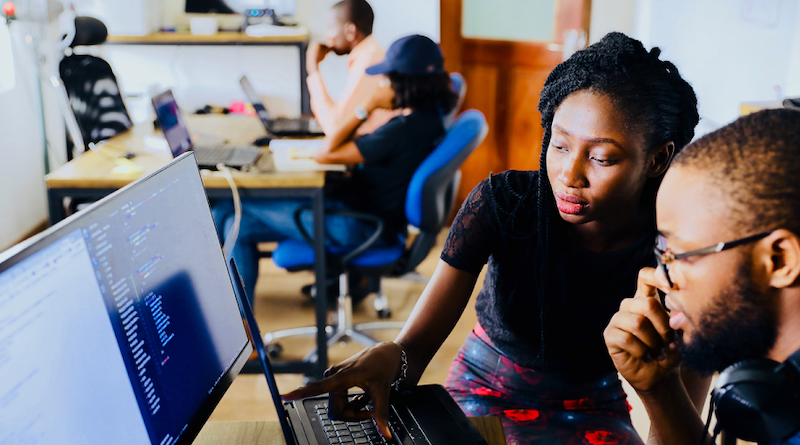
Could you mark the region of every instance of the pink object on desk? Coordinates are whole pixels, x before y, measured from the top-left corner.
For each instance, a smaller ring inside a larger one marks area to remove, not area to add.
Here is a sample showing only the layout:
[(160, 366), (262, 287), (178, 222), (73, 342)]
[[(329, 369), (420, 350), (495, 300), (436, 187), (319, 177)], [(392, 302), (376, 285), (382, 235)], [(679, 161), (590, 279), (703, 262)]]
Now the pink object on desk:
[(245, 102), (241, 101), (234, 101), (230, 103), (229, 109), (231, 113), (243, 114), (245, 113), (246, 107)]
[(230, 113), (241, 114), (247, 116), (255, 116), (257, 115), (254, 108), (249, 104), (245, 102), (241, 101), (234, 101), (230, 103), (229, 109)]

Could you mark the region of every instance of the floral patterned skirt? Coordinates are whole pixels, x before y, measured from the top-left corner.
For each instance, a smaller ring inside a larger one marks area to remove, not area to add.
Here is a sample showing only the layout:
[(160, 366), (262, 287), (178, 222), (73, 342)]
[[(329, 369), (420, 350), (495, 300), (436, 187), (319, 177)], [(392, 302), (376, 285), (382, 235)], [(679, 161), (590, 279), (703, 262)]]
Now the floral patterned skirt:
[(518, 365), (498, 351), (480, 326), (476, 325), (453, 361), (445, 386), (467, 416), (500, 416), (509, 445), (538, 444), (611, 445), (644, 444), (632, 426), (629, 414), (630, 406), (615, 372), (596, 382), (574, 384), (564, 382), (551, 375)]

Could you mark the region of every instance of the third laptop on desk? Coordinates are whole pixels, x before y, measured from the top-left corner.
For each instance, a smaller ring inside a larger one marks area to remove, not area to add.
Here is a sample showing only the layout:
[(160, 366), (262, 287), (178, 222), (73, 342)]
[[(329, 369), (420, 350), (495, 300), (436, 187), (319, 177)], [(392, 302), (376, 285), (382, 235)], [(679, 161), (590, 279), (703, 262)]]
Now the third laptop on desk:
[(240, 79), (240, 83), (249, 101), (250, 101), (258, 116), (268, 133), (278, 136), (323, 136), (324, 134), (321, 127), (315, 119), (306, 117), (296, 118), (271, 118), (265, 106), (245, 75)]
[(191, 141), (191, 137), (182, 115), (171, 91), (168, 89), (152, 98), (153, 107), (173, 156), (176, 157), (190, 150), (194, 151), (198, 165), (203, 168), (216, 169), (216, 165), (220, 163), (230, 167), (240, 168), (254, 164), (261, 154), (261, 149), (257, 147), (240, 147), (236, 148), (226, 147), (195, 147)]

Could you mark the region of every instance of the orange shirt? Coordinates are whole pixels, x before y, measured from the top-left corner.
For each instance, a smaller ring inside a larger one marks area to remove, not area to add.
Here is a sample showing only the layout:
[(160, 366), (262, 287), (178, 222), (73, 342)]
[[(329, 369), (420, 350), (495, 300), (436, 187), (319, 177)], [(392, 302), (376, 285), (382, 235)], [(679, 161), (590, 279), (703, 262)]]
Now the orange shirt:
[[(338, 101), (332, 99), (326, 88), (322, 77), (318, 72), (309, 74), (307, 78), (312, 112), (326, 134), (330, 134), (344, 117), (354, 113), (357, 106), (362, 106), (378, 87), (381, 76), (370, 76), (365, 73), (366, 68), (382, 61), (386, 53), (371, 34), (360, 42), (348, 55), (348, 72), (344, 89)], [(387, 122), (392, 117), (377, 109), (362, 126), (370, 132)], [(364, 133), (361, 129), (357, 133)]]

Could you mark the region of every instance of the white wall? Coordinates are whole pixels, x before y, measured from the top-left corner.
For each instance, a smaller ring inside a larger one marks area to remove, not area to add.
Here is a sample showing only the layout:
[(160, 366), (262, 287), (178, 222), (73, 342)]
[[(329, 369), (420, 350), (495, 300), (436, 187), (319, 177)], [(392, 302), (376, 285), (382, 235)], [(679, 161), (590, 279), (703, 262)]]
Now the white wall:
[(700, 130), (710, 130), (729, 123), (739, 117), (739, 103), (772, 101), (778, 99), (781, 91), (786, 92), (789, 86), (791, 57), (800, 51), (800, 45), (793, 44), (800, 22), (798, 11), (798, 0), (771, 1), (687, 0), (674, 0), (668, 3), (653, 1), (649, 41), (662, 48), (664, 58), (673, 61), (697, 92), (701, 118), (707, 120)]
[(698, 98), (701, 121), (696, 132), (698, 136), (731, 122), (739, 116), (739, 103), (776, 101), (779, 89), (784, 96), (800, 96), (800, 0), (650, 0), (594, 0), (593, 4), (591, 34), (591, 41), (596, 43), (607, 31), (616, 30), (624, 32), (642, 41), (647, 48), (658, 46), (662, 51), (662, 58), (675, 63), (682, 75), (694, 88)]
[(19, 23), (12, 23), (11, 32), (13, 43), (16, 77), (16, 86), (11, 90), (0, 94), (0, 156), (3, 166), (0, 176), (0, 250), (6, 249), (47, 219), (46, 189), (43, 178), (44, 172), (44, 154), (43, 132), (39, 112), (38, 88), (30, 46), (24, 42), (23, 30)]
[(800, 97), (800, 7), (797, 7), (795, 22), (794, 36), (790, 48), (790, 53), (789, 70), (787, 83), (784, 91), (787, 96), (794, 97)]
[(608, 33), (614, 31), (622, 32), (628, 35), (633, 35), (634, 31), (637, 0), (592, 0), (590, 24), (590, 34), (589, 39), (590, 43), (595, 43)]

